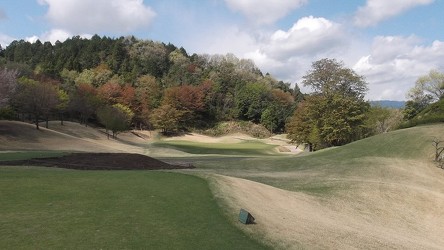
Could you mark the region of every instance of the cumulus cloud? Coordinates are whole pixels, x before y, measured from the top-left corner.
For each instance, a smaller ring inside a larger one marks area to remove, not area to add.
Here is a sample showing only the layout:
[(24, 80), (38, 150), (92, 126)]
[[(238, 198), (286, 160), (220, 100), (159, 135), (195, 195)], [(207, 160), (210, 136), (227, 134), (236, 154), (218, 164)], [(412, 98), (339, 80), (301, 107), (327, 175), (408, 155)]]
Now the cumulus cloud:
[(12, 41), (16, 40), (16, 39), (8, 35), (4, 34), (0, 32), (0, 44), (2, 48), (4, 48), (9, 45)]
[(373, 26), (380, 22), (389, 18), (400, 14), (410, 9), (420, 5), (426, 5), (435, 1), (433, 0), (389, 0), (391, 1), (383, 0), (367, 0), (366, 5), (358, 9), (355, 15), (354, 20), (355, 25), (360, 27), (364, 27)]
[(413, 87), (415, 82), (419, 76), (424, 75), (432, 69), (444, 69), (444, 61), (441, 60), (444, 56), (444, 42), (436, 41), (428, 45), (423, 45), (418, 38), (413, 36), (405, 37), (395, 36), (397, 37), (389, 36), (385, 37), (379, 36), (374, 39), (370, 54), (361, 58), (353, 67), (358, 73), (364, 75), (371, 86), (369, 96), (373, 99), (384, 99), (403, 100), (408, 90)]
[(300, 18), (288, 31), (278, 30), (271, 35), (270, 39), (264, 47), (263, 50), (272, 58), (283, 60), (298, 56), (302, 56), (322, 54), (336, 49), (341, 46), (346, 42), (344, 34), (340, 24), (331, 21), (324, 18), (316, 18), (312, 16)]
[(55, 27), (77, 34), (82, 33), (93, 33), (106, 32), (127, 33), (135, 30), (139, 28), (148, 26), (152, 21), (156, 14), (149, 6), (144, 5), (143, 0), (38, 0), (40, 4), (45, 5), (49, 7), (46, 17)]
[(265, 0), (225, 0), (226, 4), (228, 5), (231, 10), (240, 12), (253, 22), (259, 24), (269, 24), (273, 23), (286, 15), (293, 10), (300, 7), (309, 1), (307, 0), (277, 0), (273, 1)]
[[(28, 37), (25, 38), (26, 41), (33, 43), (39, 40), (42, 42), (50, 41), (53, 45), (54, 44), (58, 41), (63, 42), (69, 38), (73, 37), (74, 35), (67, 31), (60, 29), (52, 29), (51, 31), (45, 32), (39, 36), (35, 35)], [(93, 36), (89, 34), (83, 34), (78, 36), (89, 39)]]

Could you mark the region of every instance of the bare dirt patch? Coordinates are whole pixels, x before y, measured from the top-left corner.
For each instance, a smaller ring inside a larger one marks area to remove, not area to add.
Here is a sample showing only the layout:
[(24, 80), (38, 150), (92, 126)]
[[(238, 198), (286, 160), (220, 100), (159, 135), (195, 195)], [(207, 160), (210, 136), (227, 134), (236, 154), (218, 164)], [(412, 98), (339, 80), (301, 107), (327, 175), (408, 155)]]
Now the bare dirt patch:
[(172, 165), (145, 155), (122, 153), (74, 153), (60, 157), (38, 158), (16, 161), (0, 161), (0, 165), (29, 166), (40, 166), (72, 169), (85, 170), (157, 170), (164, 169), (162, 170), (175, 169), (189, 169), (195, 167), (191, 165)]

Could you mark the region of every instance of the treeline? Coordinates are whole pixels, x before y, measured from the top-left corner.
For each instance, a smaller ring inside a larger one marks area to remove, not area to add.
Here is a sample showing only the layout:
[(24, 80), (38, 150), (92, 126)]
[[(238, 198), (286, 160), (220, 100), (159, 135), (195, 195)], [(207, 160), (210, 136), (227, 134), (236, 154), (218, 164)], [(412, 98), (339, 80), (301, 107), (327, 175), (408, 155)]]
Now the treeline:
[[(314, 91), (309, 94), (302, 94), (297, 85), (293, 87), (288, 83), (276, 79), (268, 74), (263, 74), (251, 60), (238, 58), (232, 54), (222, 55), (189, 55), (184, 48), (148, 40), (141, 40), (131, 37), (110, 38), (96, 36), (89, 39), (74, 36), (64, 42), (50, 43), (14, 41), (6, 48), (0, 50), (0, 118), (5, 118), (33, 120), (37, 127), (40, 121), (74, 119), (86, 124), (91, 122), (100, 123), (114, 135), (120, 131), (131, 128), (160, 129), (167, 133), (211, 128), (225, 121), (244, 121), (261, 125), (273, 133), (287, 132), (292, 140), (299, 144), (306, 143), (314, 150), (332, 146), (339, 146), (368, 136), (393, 130), (419, 116), (425, 116), (421, 111), (430, 104), (442, 99), (442, 85), (443, 73), (433, 71), (427, 76), (420, 78), (411, 93), (411, 99), (404, 110), (373, 107), (364, 99), (368, 85), (364, 78), (334, 59), (324, 59), (314, 62), (301, 83)], [(427, 115), (436, 120), (434, 115)]]
[(8, 91), (3, 92), (3, 102), (9, 104), (9, 112), (18, 115), (22, 118), (32, 116), (35, 122), (57, 118), (63, 121), (67, 117), (78, 120), (83, 123), (98, 121), (111, 130), (119, 130), (129, 126), (141, 128), (159, 128), (166, 132), (209, 127), (221, 121), (234, 120), (243, 120), (261, 124), (272, 132), (283, 132), (287, 121), (303, 97), (298, 87), (292, 88), (289, 83), (280, 82), (268, 74), (263, 74), (251, 60), (237, 58), (233, 55), (189, 55), (184, 48), (178, 48), (173, 45), (147, 40), (141, 40), (131, 37), (109, 38), (95, 35), (90, 39), (85, 39), (78, 36), (54, 44), (37, 41), (33, 43), (22, 40), (13, 42), (0, 52), (0, 62), (5, 78), (16, 78), (17, 86), (8, 87)]

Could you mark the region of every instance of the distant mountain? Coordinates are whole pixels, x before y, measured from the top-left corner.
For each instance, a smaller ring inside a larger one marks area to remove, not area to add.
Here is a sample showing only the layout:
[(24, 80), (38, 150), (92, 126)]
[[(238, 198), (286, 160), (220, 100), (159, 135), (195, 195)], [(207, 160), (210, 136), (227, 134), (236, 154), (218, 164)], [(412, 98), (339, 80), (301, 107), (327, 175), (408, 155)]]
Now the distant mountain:
[(380, 100), (376, 101), (370, 101), (370, 104), (373, 106), (378, 106), (388, 108), (394, 108), (398, 109), (400, 108), (404, 108), (405, 104), (405, 101), (401, 101), (383, 100)]

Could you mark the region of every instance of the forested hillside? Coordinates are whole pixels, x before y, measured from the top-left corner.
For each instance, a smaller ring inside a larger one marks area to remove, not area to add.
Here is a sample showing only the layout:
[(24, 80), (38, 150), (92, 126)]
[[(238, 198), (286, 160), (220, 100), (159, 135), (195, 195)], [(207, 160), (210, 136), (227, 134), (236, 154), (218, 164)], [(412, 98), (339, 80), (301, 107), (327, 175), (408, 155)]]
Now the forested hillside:
[(33, 43), (22, 40), (13, 42), (0, 52), (0, 119), (32, 120), (38, 129), (39, 122), (53, 120), (75, 120), (84, 124), (93, 123), (103, 125), (114, 137), (118, 132), (133, 128), (159, 129), (166, 133), (180, 131), (205, 130), (216, 126), (215, 131), (219, 131), (217, 125), (226, 121), (234, 121), (246, 128), (262, 124), (266, 134), (285, 132), (297, 143), (308, 143), (315, 149), (342, 145), (375, 134), (395, 129), (402, 120), (400, 111), (377, 106), (372, 108), (365, 97), (368, 88), (365, 79), (339, 61), (327, 58), (314, 62), (300, 84), (313, 89), (311, 94), (302, 94), (297, 84), (280, 81), (269, 74), (261, 72), (252, 60), (238, 58), (232, 54), (222, 55), (189, 55), (184, 48), (179, 48), (174, 45), (131, 37), (109, 38), (95, 35), (90, 40), (77, 36), (54, 44), (37, 41)]
[[(243, 120), (262, 124), (272, 132), (283, 131), (286, 119), (292, 114), (298, 101), (302, 100), (302, 95), (298, 88), (294, 89), (287, 83), (277, 80), (268, 74), (263, 74), (251, 60), (240, 59), (231, 54), (223, 55), (189, 55), (184, 48), (178, 48), (172, 44), (168, 44), (147, 40), (141, 40), (131, 37), (109, 38), (95, 35), (90, 39), (85, 39), (78, 36), (53, 45), (49, 42), (42, 43), (39, 41), (32, 43), (22, 40), (13, 42), (0, 53), (0, 63), (10, 71), (14, 70), (19, 82), (15, 96), (11, 98), (12, 106), (17, 113), (27, 114), (31, 113), (37, 116), (36, 120), (63, 115), (78, 119), (82, 122), (97, 119), (112, 130), (118, 121), (124, 120), (123, 128), (129, 125), (148, 128), (158, 128), (169, 131), (210, 126), (220, 121), (233, 120)], [(38, 105), (26, 103), (30, 96), (41, 92), (49, 95), (40, 99)], [(46, 106), (45, 110), (36, 110), (38, 106)], [(42, 85), (48, 85), (45, 90), (39, 90)]]

